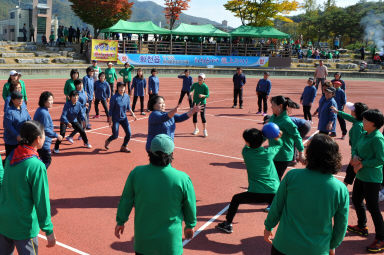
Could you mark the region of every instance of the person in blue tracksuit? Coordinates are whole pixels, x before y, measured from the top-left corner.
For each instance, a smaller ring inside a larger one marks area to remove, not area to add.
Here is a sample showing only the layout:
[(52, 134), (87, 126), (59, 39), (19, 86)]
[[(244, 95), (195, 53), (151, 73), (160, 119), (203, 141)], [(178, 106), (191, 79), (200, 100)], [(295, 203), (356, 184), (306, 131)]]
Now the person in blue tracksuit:
[[(334, 81), (333, 84), (336, 90), (334, 98), (337, 104), (337, 110), (342, 111), (344, 110), (344, 107), (346, 103), (346, 95), (344, 91), (344, 90), (341, 89), (342, 83), (339, 81)], [(341, 139), (344, 139), (347, 133), (346, 123), (344, 119), (340, 116), (338, 114), (337, 119), (337, 120), (339, 124), (342, 131), (342, 135)], [(335, 131), (334, 136), (336, 136), (336, 132)]]
[(327, 135), (332, 131), (333, 125), (336, 120), (336, 114), (332, 111), (331, 107), (337, 107), (337, 104), (334, 98), (335, 92), (336, 92), (335, 88), (331, 87), (327, 87), (324, 91), (325, 100), (321, 107), (320, 109), (319, 107), (319, 120), (318, 127), (319, 133), (327, 134)]
[(178, 75), (178, 76), (179, 79), (183, 79), (182, 89), (180, 95), (180, 97), (178, 102), (179, 106), (182, 102), (185, 95), (186, 94), (187, 94), (190, 108), (192, 108), (193, 104), (191, 95), (190, 94), (190, 90), (193, 83), (193, 79), (190, 75), (190, 71), (187, 69), (186, 69), (183, 74)]
[(147, 110), (148, 108), (148, 106), (150, 99), (158, 95), (159, 91), (159, 78), (157, 77), (157, 73), (158, 73), (156, 69), (152, 69), (151, 72), (152, 75), (148, 78), (148, 91), (149, 97), (147, 105)]
[[(76, 90), (79, 94), (78, 102), (80, 103), (82, 108), (82, 112), (83, 118), (82, 118), (78, 118), (78, 122), (79, 122), (81, 126), (86, 127), (86, 120), (87, 118), (86, 113), (88, 105), (87, 95), (83, 89), (83, 84), (81, 80), (77, 80), (74, 82), (76, 89)], [(66, 137), (66, 140), (73, 144), (73, 139), (74, 135), (79, 131), (74, 130), (70, 135)], [(81, 136), (79, 136), (79, 141), (81, 138)], [(83, 119), (85, 120), (83, 121), (82, 119)]]
[(258, 97), (258, 110), (257, 114), (261, 114), (262, 112), (262, 102), (263, 104), (263, 115), (267, 115), (267, 103), (268, 97), (270, 93), (271, 89), (271, 81), (269, 80), (269, 76), (270, 76), (269, 72), (264, 72), (264, 78), (259, 80), (256, 88), (256, 92)]
[(333, 82), (337, 81), (341, 82), (341, 84), (340, 88), (345, 92), (346, 92), (346, 86), (345, 81), (341, 79), (342, 74), (340, 72), (336, 72), (334, 75), (334, 78), (336, 79), (331, 80), (331, 83), (335, 83)]
[(132, 106), (132, 111), (134, 111), (138, 97), (140, 97), (140, 103), (141, 111), (141, 115), (145, 115), (144, 108), (144, 97), (146, 94), (146, 85), (147, 87), (146, 81), (143, 75), (143, 72), (141, 68), (137, 69), (137, 74), (133, 79), (131, 87), (131, 90), (134, 89), (134, 96)]
[(109, 117), (107, 104), (109, 100), (111, 93), (109, 84), (105, 79), (105, 74), (106, 73), (102, 72), (99, 75), (99, 80), (94, 83), (95, 104), (95, 109), (96, 113), (95, 118), (100, 118), (99, 111), (99, 103), (101, 102), (105, 111), (107, 117)]
[[(8, 107), (9, 107), (11, 100), (11, 94), (13, 91), (22, 92), (22, 88), (21, 83), (17, 81), (17, 82), (11, 84), (9, 88), (9, 92), (10, 92), (9, 96), (6, 97), (4, 104), (4, 113), (6, 112)], [(24, 100), (23, 99), (22, 105), (25, 107), (27, 107)]]
[(152, 111), (148, 119), (148, 131), (146, 147), (146, 151), (149, 152), (152, 139), (159, 134), (165, 134), (169, 136), (174, 140), (174, 135), (176, 127), (176, 123), (185, 121), (189, 118), (195, 113), (199, 112), (203, 106), (197, 105), (192, 108), (187, 112), (183, 114), (176, 114), (179, 105), (175, 108), (168, 112), (165, 111), (165, 99), (161, 96), (157, 96), (152, 98), (149, 104), (149, 110)]
[(26, 107), (23, 104), (23, 95), (19, 92), (14, 91), (11, 95), (11, 101), (9, 106), (4, 114), (4, 119), (3, 123), (4, 129), (4, 138), (6, 154), (6, 158), (18, 145), (18, 141), (22, 138), (20, 138), (20, 129), (22, 124), (27, 121), (31, 120), (31, 118)]
[(112, 97), (110, 103), (109, 113), (110, 117), (109, 120), (109, 124), (112, 129), (112, 134), (105, 142), (105, 149), (108, 150), (109, 148), (109, 144), (114, 140), (118, 138), (119, 130), (119, 125), (121, 125), (125, 132), (125, 137), (122, 145), (120, 149), (121, 152), (132, 152), (128, 149), (127, 145), (129, 141), (131, 136), (131, 132), (130, 127), (126, 113), (128, 110), (134, 119), (135, 120), (137, 119), (134, 113), (130, 107), (130, 97), (125, 92), (126, 87), (124, 82), (117, 82), (117, 91)]
[[(75, 130), (79, 132), (86, 148), (91, 148), (93, 147), (89, 144), (87, 136), (82, 126), (78, 121), (79, 117), (82, 121), (86, 120), (84, 118), (83, 109), (81, 105), (78, 101), (79, 96), (77, 90), (71, 91), (69, 96), (70, 100), (65, 103), (60, 120), (60, 134), (63, 138), (65, 135), (66, 129), (71, 127)], [(55, 153), (59, 153), (59, 147), (62, 141), (56, 140), (54, 151)]]
[(92, 67), (88, 67), (86, 70), (87, 75), (83, 77), (83, 84), (84, 90), (87, 96), (87, 101), (88, 105), (86, 111), (86, 118), (87, 116), (86, 122), (87, 124), (86, 129), (91, 129), (91, 125), (89, 121), (89, 115), (92, 105), (92, 103), (94, 99), (94, 77), (93, 79), (94, 74), (94, 70)]
[(234, 92), (233, 97), (234, 97), (233, 101), (233, 105), (232, 108), (236, 108), (237, 104), (237, 96), (239, 99), (239, 106), (241, 110), (243, 107), (243, 88), (246, 83), (246, 76), (242, 73), (242, 69), (241, 67), (237, 67), (236, 73), (233, 76)]
[(303, 106), (304, 119), (307, 120), (312, 121), (311, 108), (313, 103), (316, 96), (317, 91), (316, 88), (313, 78), (309, 78), (307, 82), (307, 86), (305, 87), (300, 99), (300, 101)]
[(51, 162), (51, 148), (52, 138), (55, 138), (60, 141), (62, 140), (62, 136), (54, 131), (54, 127), (52, 119), (49, 112), (49, 108), (52, 108), (54, 99), (53, 95), (50, 91), (45, 91), (40, 95), (39, 102), (39, 107), (36, 111), (33, 119), (41, 123), (44, 127), (45, 136), (45, 140), (42, 148), (37, 150), (40, 158), (45, 165), (47, 170)]

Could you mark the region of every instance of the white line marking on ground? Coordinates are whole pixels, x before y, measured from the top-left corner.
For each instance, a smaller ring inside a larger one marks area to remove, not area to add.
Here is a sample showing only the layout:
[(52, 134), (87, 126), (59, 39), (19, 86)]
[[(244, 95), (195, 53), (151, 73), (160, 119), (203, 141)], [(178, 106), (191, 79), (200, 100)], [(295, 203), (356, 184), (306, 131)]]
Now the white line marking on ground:
[(189, 243), (192, 239), (198, 235), (214, 221), (225, 212), (228, 210), (229, 206), (229, 204), (224, 208), (208, 221), (203, 225), (196, 231), (191, 239), (187, 239), (183, 241), (183, 247)]
[[(91, 254), (87, 253), (81, 251), (77, 249), (67, 245), (57, 241), (56, 242), (57, 245), (72, 251), (78, 254), (85, 255), (89, 255)], [(39, 234), (38, 233), (38, 237), (42, 238), (43, 239), (47, 240), (46, 236)]]

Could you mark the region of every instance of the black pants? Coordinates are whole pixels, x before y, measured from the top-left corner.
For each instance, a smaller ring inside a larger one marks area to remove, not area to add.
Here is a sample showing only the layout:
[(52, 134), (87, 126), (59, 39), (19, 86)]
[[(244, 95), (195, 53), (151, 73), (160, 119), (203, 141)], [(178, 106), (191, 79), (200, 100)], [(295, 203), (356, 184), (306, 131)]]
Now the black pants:
[(303, 107), (304, 119), (307, 120), (312, 121), (311, 108), (311, 106), (309, 105), (303, 105)]
[(267, 94), (263, 92), (257, 92), (258, 100), (258, 112), (262, 112), (262, 103), (263, 105), (263, 112), (266, 113), (267, 113)]
[(114, 83), (109, 83), (108, 81), (108, 83), (110, 86), (110, 90), (111, 94), (110, 92), (110, 96), (111, 98), (113, 94), (114, 96), (114, 89), (113, 91), (114, 87)]
[(322, 134), (329, 135), (329, 131), (320, 131), (319, 129), (319, 134)]
[(365, 198), (367, 208), (370, 213), (375, 226), (376, 238), (377, 240), (384, 241), (384, 223), (379, 206), (379, 192), (381, 188), (381, 183), (365, 182), (355, 178), (352, 194), (352, 201), (355, 208), (358, 220), (358, 226), (362, 228), (366, 227), (367, 220), (365, 206), (363, 202)]
[(144, 255), (144, 254), (136, 252), (134, 253), (137, 255)]
[[(81, 136), (84, 143), (84, 144), (88, 144), (88, 140), (85, 132), (81, 125), (77, 122), (71, 122), (73, 129), (80, 133), (80, 137)], [(63, 137), (65, 137), (66, 129), (67, 129), (67, 125), (64, 123), (60, 123), (60, 135)], [(55, 150), (58, 150), (61, 143), (61, 141), (57, 140), (56, 141), (55, 146)]]
[[(322, 87), (320, 88), (324, 88), (323, 87), (325, 83), (325, 78), (316, 78), (315, 85), (317, 90), (318, 90), (318, 86), (320, 82), (321, 84)], [(321, 93), (323, 93), (322, 89), (321, 91)]]
[(243, 104), (243, 92), (242, 88), (238, 89), (235, 88), (234, 91), (234, 96), (233, 105), (236, 106), (237, 104), (237, 96), (239, 99), (239, 106), (241, 107)]
[(99, 115), (99, 103), (101, 102), (107, 116), (109, 116), (107, 103), (106, 100), (99, 99), (95, 99), (95, 109), (96, 115)]
[[(202, 108), (200, 112), (202, 123), (206, 123), (205, 114), (206, 104), (200, 106), (202, 107)], [(194, 113), (193, 116), (193, 123), (197, 123), (197, 113)], [(198, 105), (195, 103), (193, 103), (193, 106)]]
[(279, 179), (281, 180), (284, 174), (284, 173), (288, 166), (289, 162), (290, 161), (274, 161), (274, 163), (276, 170), (278, 174)]
[(353, 183), (355, 179), (356, 173), (355, 174), (354, 169), (352, 165), (350, 164), (348, 164), (346, 171), (346, 175), (344, 179), (344, 183), (351, 184), (349, 185), (353, 184)]
[(238, 208), (240, 204), (253, 204), (264, 203), (271, 204), (275, 195), (276, 194), (251, 193), (253, 192), (244, 192), (242, 193), (238, 193), (233, 196), (226, 216), (226, 220), (228, 223), (232, 223), (234, 217), (237, 212)]
[(339, 124), (342, 131), (342, 135), (346, 135), (347, 133), (346, 123), (344, 119), (345, 118), (340, 117), (342, 116), (337, 115), (337, 119)]
[(5, 144), (6, 155), (6, 159), (10, 153), (19, 145), (17, 144), (15, 145)]
[(148, 107), (150, 100), (155, 97), (159, 95), (157, 94), (149, 94), (149, 98), (147, 104), (147, 108), (149, 111)]
[(124, 82), (124, 83), (126, 87), (126, 93), (128, 90), (128, 94), (132, 93), (131, 92), (131, 87), (130, 86), (131, 82), (129, 80), (128, 82)]
[(51, 157), (51, 152), (50, 150), (42, 149), (38, 149), (37, 151), (39, 155), (40, 158), (45, 165), (47, 170), (50, 165), (52, 160)]
[(179, 104), (181, 104), (185, 95), (186, 94), (187, 94), (190, 108), (192, 108), (193, 104), (192, 102), (192, 98), (190, 94), (190, 92), (186, 91), (181, 91), (180, 96), (178, 103)]
[(144, 112), (144, 96), (138, 96), (134, 96), (132, 106), (132, 111), (136, 110), (135, 109), (136, 104), (138, 97), (140, 97), (140, 104), (141, 112)]
[(272, 255), (285, 255), (285, 254), (279, 251), (272, 245), (271, 254)]

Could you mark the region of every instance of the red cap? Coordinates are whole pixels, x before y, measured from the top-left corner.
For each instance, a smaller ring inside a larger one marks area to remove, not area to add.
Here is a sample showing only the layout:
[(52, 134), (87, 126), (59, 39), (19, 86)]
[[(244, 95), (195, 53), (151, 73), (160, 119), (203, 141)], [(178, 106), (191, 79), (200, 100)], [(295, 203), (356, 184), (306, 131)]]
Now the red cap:
[(342, 83), (339, 81), (333, 81), (332, 83), (335, 85), (340, 85), (341, 87)]

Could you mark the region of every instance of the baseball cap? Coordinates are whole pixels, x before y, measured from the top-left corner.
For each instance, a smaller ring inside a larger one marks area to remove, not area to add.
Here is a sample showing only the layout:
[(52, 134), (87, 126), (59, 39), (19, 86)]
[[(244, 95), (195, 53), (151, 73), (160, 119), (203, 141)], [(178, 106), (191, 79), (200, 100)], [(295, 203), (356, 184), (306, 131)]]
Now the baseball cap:
[(10, 75), (9, 73), (10, 76), (18, 75), (18, 72), (14, 70), (10, 71)]
[(97, 60), (95, 59), (93, 60), (91, 61), (93, 62), (97, 62)]
[(207, 76), (203, 73), (200, 73), (198, 76), (198, 77), (202, 77), (204, 80), (206, 77)]
[(174, 143), (171, 137), (165, 134), (159, 134), (154, 137), (151, 143), (150, 150), (152, 153), (156, 154), (157, 151), (160, 151), (164, 153), (169, 155), (170, 154), (174, 151)]
[(108, 62), (107, 66), (108, 65), (113, 65), (113, 63), (112, 62)]
[(331, 93), (335, 93), (336, 89), (332, 87), (329, 87), (324, 90)]
[(352, 111), (355, 111), (355, 108), (354, 103), (350, 102), (347, 102), (346, 105), (346, 107)]
[(263, 119), (263, 125), (269, 122), (269, 121), (271, 117), (271, 115), (265, 115)]
[(340, 85), (341, 87), (342, 83), (339, 81), (333, 81), (332, 84), (336, 85)]

